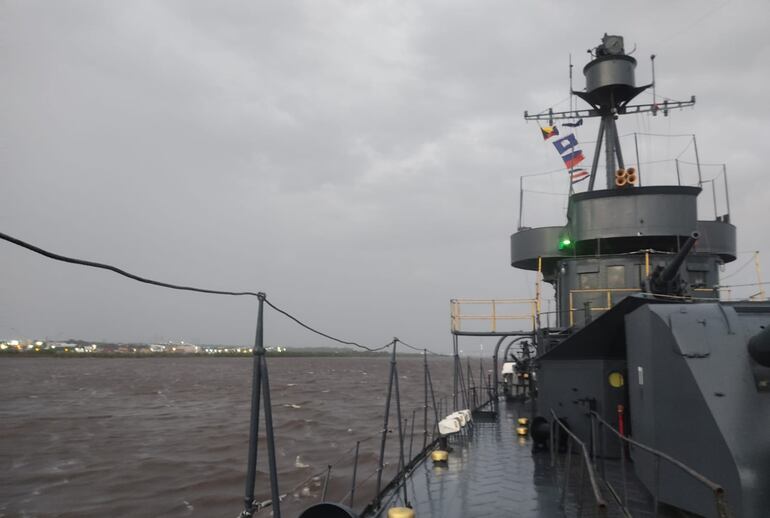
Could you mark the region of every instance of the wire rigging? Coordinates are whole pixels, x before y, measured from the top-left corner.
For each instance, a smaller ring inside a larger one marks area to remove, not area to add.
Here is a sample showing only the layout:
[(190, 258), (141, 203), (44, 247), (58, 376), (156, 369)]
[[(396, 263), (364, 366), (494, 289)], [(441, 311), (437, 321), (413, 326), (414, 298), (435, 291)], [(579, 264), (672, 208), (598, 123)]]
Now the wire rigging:
[(751, 287), (770, 284), (770, 281), (766, 281), (762, 282), (759, 282), (742, 284), (724, 285), (720, 285), (717, 287), (721, 288), (725, 288), (746, 287)]
[(409, 344), (400, 339), (396, 339), (397, 342), (403, 345), (408, 348), (421, 353), (426, 352), (438, 356), (447, 356), (447, 355), (439, 353), (437, 353), (431, 350), (426, 348), (422, 348), (422, 349)]
[(565, 97), (553, 104), (539, 112), (535, 115), (542, 115), (548, 113), (548, 111), (562, 104), (567, 101), (571, 99), (571, 94), (566, 97)]
[(174, 284), (154, 280), (136, 275), (124, 270), (108, 264), (74, 258), (53, 253), (1, 232), (0, 233), (0, 239), (4, 240), (22, 247), (51, 259), (67, 263), (108, 270), (133, 280), (147, 284), (178, 290), (220, 295), (237, 296), (251, 296), (258, 297), (259, 293), (248, 291), (236, 292), (232, 291), (214, 290)]
[[(143, 283), (171, 289), (209, 294), (233, 296), (245, 296), (262, 297), (265, 303), (273, 309), (307, 330), (340, 344), (354, 346), (372, 352), (379, 352), (393, 345), (393, 341), (378, 347), (372, 347), (353, 341), (341, 339), (318, 330), (305, 323), (298, 318), (270, 302), (264, 294), (250, 291), (234, 291), (216, 290), (168, 283), (143, 277), (109, 264), (70, 257), (48, 251), (32, 244), (4, 233), (0, 232), (0, 239), (16, 245), (53, 260), (73, 264), (110, 271), (127, 278)], [(409, 348), (422, 352), (422, 350), (398, 340), (394, 339)], [(429, 351), (433, 354), (440, 356), (441, 354)]]
[(691, 139), (688, 143), (677, 156), (676, 159), (678, 160), (690, 147), (693, 143), (693, 142)]
[(339, 338), (333, 336), (318, 330), (305, 323), (298, 318), (284, 310), (278, 307), (265, 298), (264, 301), (268, 306), (291, 320), (300, 326), (311, 332), (328, 339), (341, 344), (354, 346), (371, 352), (375, 352), (383, 350), (391, 346), (393, 342), (391, 341), (384, 345), (377, 347), (372, 347), (364, 345), (354, 341), (350, 341)]
[(733, 277), (742, 271), (750, 264), (754, 261), (754, 257), (750, 257), (740, 267), (729, 274), (725, 275), (720, 278), (720, 282), (729, 278)]

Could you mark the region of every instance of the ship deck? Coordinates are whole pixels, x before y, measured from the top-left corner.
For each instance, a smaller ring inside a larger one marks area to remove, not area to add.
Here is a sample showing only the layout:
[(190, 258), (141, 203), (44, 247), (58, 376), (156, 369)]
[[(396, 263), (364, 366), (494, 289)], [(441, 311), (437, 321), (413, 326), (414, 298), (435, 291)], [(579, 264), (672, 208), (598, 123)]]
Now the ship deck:
[[(652, 516), (652, 500), (629, 468), (626, 474), (628, 505), (626, 513), (612, 496), (610, 487), (622, 488), (622, 476), (619, 463), (607, 460), (605, 464), (608, 483), (598, 477), (597, 482), (608, 507), (601, 511), (596, 505), (587, 478), (580, 476), (578, 455), (572, 455), (568, 488), (562, 502), (562, 490), (565, 480), (565, 454), (561, 454), (555, 466), (551, 466), (551, 455), (547, 452), (533, 453), (531, 438), (518, 436), (516, 432), (516, 418), (530, 415), (528, 407), (522, 403), (506, 403), (501, 401), (497, 416), (476, 418), (471, 432), (450, 442), (452, 450), (445, 466), (435, 465), (428, 457), (415, 466), (406, 479), (406, 498), (418, 517), (466, 518), (475, 517), (522, 516), (545, 518), (571, 516)], [(369, 516), (386, 516), (388, 507), (404, 506), (404, 483), (384, 495), (381, 508)], [(660, 509), (659, 516), (680, 516)]]

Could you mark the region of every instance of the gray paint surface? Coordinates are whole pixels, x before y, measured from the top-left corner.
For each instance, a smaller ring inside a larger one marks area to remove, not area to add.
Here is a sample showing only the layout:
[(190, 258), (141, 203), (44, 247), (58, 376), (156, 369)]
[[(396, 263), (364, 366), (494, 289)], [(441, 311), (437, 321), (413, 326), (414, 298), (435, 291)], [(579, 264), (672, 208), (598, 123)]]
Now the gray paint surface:
[(542, 257), (546, 264), (553, 265), (553, 260), (564, 255), (558, 248), (560, 239), (564, 232), (564, 227), (553, 226), (520, 230), (511, 236), (511, 265), (517, 268), (537, 271), (538, 265), (537, 257)]
[(732, 224), (719, 221), (707, 221), (701, 220), (697, 222), (697, 231), (702, 235), (695, 246), (698, 253), (718, 254), (725, 262), (730, 262), (735, 260), (737, 256), (737, 244), (736, 227)]
[(635, 86), (635, 74), (636, 60), (629, 56), (613, 56), (608, 59), (598, 59), (590, 63), (584, 67), (584, 72), (586, 83), (586, 90), (589, 91), (610, 86), (626, 85), (627, 86)]
[[(770, 409), (770, 394), (759, 392), (753, 379), (751, 361), (747, 352), (747, 336), (758, 326), (752, 320), (770, 324), (770, 309), (746, 317), (729, 305), (715, 304), (645, 305), (626, 317), (628, 353), (629, 393), (634, 439), (670, 454), (724, 487), (732, 510), (738, 516), (763, 518), (770, 507)], [(661, 467), (661, 500), (710, 516), (716, 515), (711, 502), (700, 485), (675, 468)], [(649, 488), (653, 487), (653, 467), (651, 457), (637, 453), (634, 460), (637, 473)]]
[(579, 194), (572, 197), (572, 205), (570, 213), (570, 227), (572, 239), (576, 242), (593, 239), (605, 239), (617, 237), (642, 236), (688, 236), (697, 226), (697, 212), (696, 199), (700, 189), (689, 187), (677, 187), (671, 186), (666, 188), (658, 187), (639, 187)]

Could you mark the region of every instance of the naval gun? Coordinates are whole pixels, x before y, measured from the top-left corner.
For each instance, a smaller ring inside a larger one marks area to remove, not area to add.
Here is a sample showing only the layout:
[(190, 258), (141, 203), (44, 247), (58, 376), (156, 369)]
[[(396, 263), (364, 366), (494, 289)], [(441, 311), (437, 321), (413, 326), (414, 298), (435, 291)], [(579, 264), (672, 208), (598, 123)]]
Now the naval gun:
[(687, 286), (681, 279), (679, 272), (682, 265), (701, 235), (695, 230), (676, 254), (671, 262), (666, 266), (658, 265), (651, 274), (647, 282), (646, 291), (656, 294), (678, 296), (683, 295), (686, 290)]

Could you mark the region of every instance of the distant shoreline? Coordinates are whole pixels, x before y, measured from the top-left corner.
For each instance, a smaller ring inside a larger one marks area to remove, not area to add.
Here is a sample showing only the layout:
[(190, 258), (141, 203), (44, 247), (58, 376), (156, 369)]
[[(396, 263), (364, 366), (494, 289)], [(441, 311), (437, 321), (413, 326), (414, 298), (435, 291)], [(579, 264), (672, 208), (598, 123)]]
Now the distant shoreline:
[[(124, 358), (128, 359), (147, 358), (253, 358), (252, 353), (225, 353), (221, 354), (193, 353), (138, 352), (118, 353), (71, 353), (42, 351), (38, 352), (29, 352), (25, 351), (9, 352), (4, 351), (0, 354), (0, 358), (44, 358), (67, 359), (90, 358)], [(314, 351), (302, 350), (300, 351), (287, 351), (279, 352), (267, 351), (266, 356), (271, 358), (292, 357), (341, 357), (387, 357), (391, 352), (378, 352), (352, 351), (348, 352), (324, 351)], [(409, 353), (403, 352), (398, 355), (421, 356), (421, 353)]]

